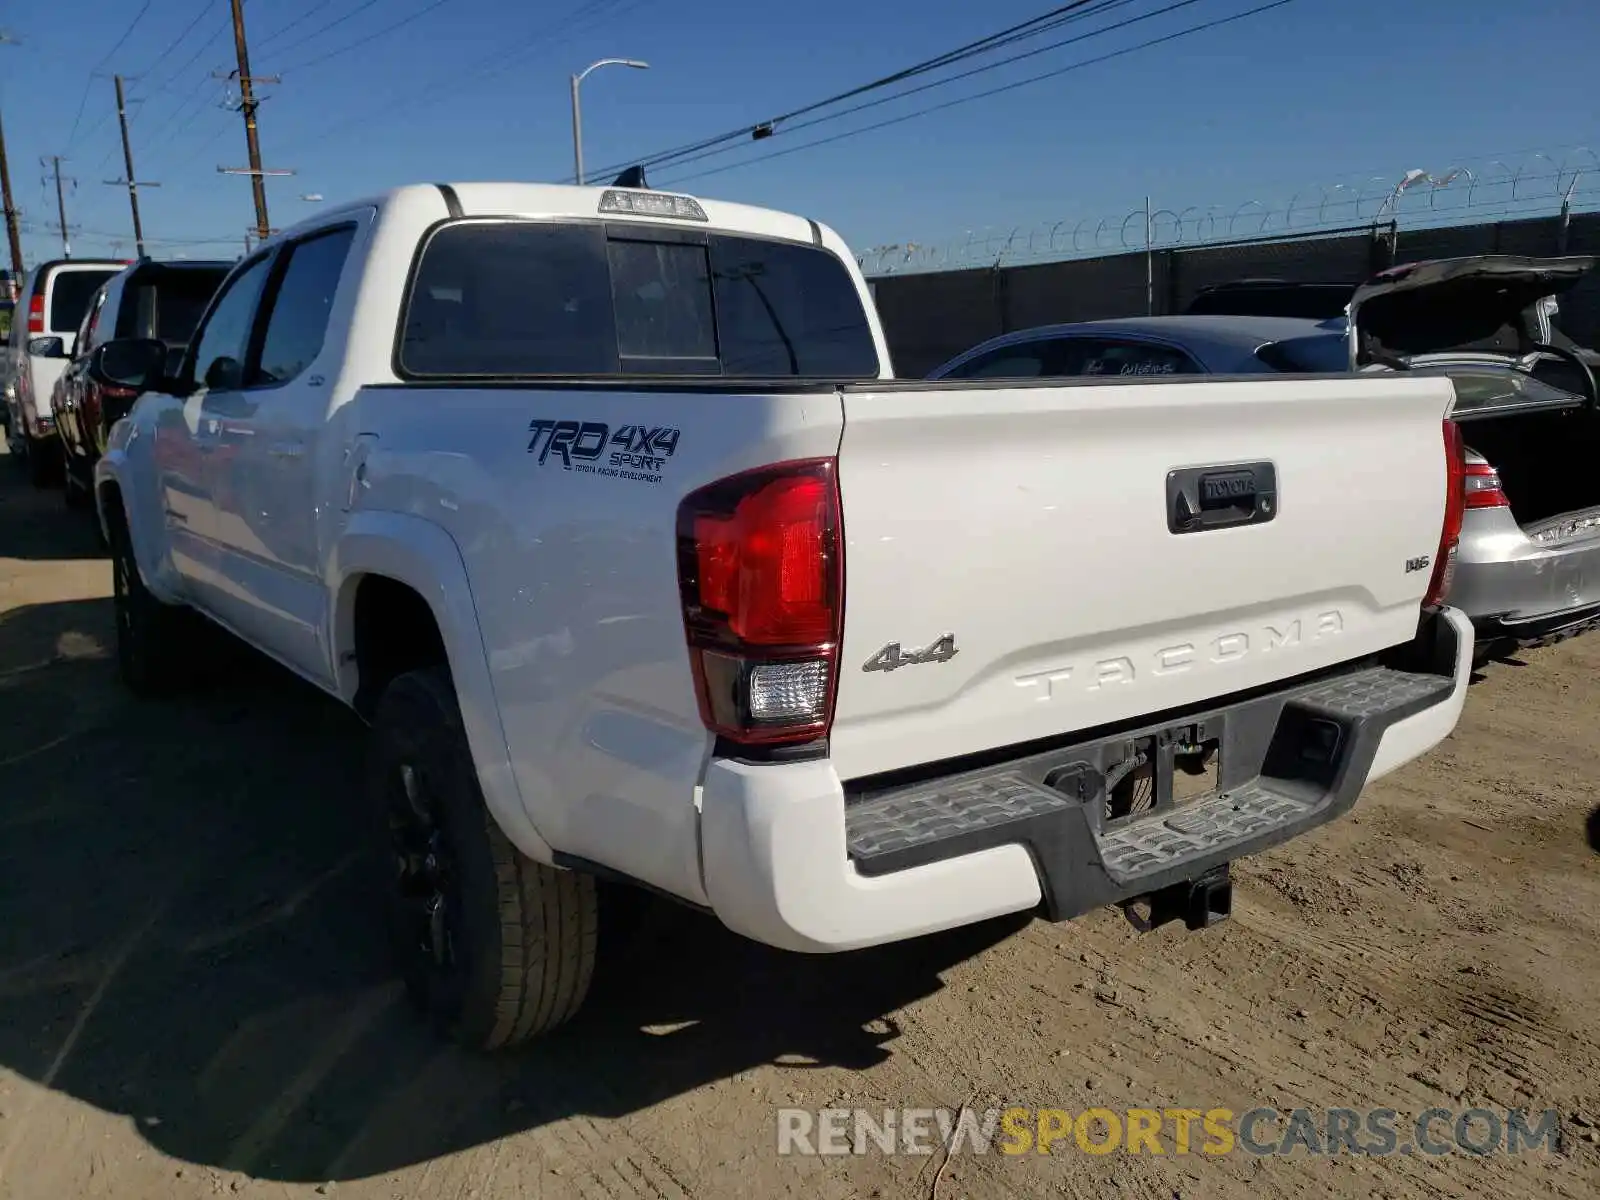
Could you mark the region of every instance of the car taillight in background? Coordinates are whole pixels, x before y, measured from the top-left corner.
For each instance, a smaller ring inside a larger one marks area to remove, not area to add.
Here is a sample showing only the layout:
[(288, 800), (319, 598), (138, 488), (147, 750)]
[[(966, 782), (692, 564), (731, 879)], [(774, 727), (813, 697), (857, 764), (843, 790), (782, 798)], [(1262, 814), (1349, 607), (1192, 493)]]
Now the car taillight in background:
[(1464, 467), (1464, 503), (1466, 509), (1479, 509), (1509, 507), (1509, 501), (1504, 492), (1497, 470), (1490, 464), (1474, 453), (1469, 452)]
[(30, 298), (28, 316), (28, 332), (30, 336), (41, 335), (45, 333), (44, 314), (44, 299), (42, 294), (36, 293)]
[(679, 507), (677, 526), (679, 577), (685, 627), (702, 718), (710, 731), (741, 745), (808, 742), (826, 736), (833, 717), (837, 652), (842, 630), (843, 543), (834, 460), (812, 459), (766, 467), (717, 481), (690, 494)]
[(1428, 589), (1423, 599), (1423, 606), (1440, 605), (1449, 590), (1466, 506), (1466, 476), (1465, 447), (1459, 427), (1454, 421), (1447, 419), (1443, 423), (1443, 441), (1446, 464), (1446, 503), (1439, 544)]

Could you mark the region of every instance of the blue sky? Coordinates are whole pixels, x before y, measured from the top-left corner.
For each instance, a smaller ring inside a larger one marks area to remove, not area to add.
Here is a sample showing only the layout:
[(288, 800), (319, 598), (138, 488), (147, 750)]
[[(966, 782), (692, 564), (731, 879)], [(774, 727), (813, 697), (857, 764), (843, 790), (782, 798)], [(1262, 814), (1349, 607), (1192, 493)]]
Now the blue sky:
[[(1600, 162), (1572, 147), (1600, 145), (1593, 64), (1600, 47), (1600, 4), (1583, 0), (1296, 0), (1274, 11), (884, 129), (684, 182), (683, 190), (799, 211), (836, 226), (858, 249), (887, 242), (949, 238), (967, 229), (1104, 216), (1133, 209), (1150, 193), (1159, 208), (1283, 199), (1299, 190), (1420, 167), (1431, 172), (1539, 150), (1597, 167), (1582, 183), (1600, 195)], [(298, 171), (267, 183), (274, 226), (312, 214), (307, 192), (337, 200), (416, 180), (563, 179), (572, 171), (567, 75), (602, 55), (648, 59), (650, 71), (599, 71), (584, 84), (585, 152), (592, 169), (762, 120), (982, 36), (1053, 7), (1045, 0), (812, 0), (804, 5), (763, 5), (734, 0), (247, 0), (253, 73), (283, 75), (260, 110), (265, 165)], [(111, 51), (146, 0), (0, 0), (0, 27), (19, 41), (0, 48), (0, 103), (29, 259), (59, 248), (42, 226), (54, 220), (54, 194), (41, 188), (41, 155), (67, 154), (75, 254), (132, 252), (126, 193), (101, 182), (122, 175), (111, 72), (128, 73), (137, 172), (163, 185), (141, 194), (147, 236), (170, 252), (235, 254), (253, 217), (248, 181), (216, 172), (246, 162), (242, 120), (220, 106), (230, 87), (210, 74), (234, 66), (226, 0), (152, 0), (124, 43)], [(1263, 0), (1196, 0), (1176, 12), (859, 115), (652, 176), (658, 185), (1062, 66), (1257, 5)], [(1171, 0), (1125, 0), (1117, 12), (1015, 48), (1024, 49), (1157, 8)], [(343, 49), (414, 14), (417, 18), (354, 49)]]

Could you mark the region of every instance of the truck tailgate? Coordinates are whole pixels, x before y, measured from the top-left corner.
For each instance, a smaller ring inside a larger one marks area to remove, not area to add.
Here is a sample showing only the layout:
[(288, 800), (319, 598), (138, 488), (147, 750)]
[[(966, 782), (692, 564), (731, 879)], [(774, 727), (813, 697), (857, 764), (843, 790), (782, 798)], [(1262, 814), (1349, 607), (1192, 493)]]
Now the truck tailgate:
[(1447, 492), (1441, 423), (1454, 394), (1448, 379), (1389, 376), (1116, 382), (1065, 380), (1038, 386), (927, 383), (859, 385), (845, 390), (839, 474), (845, 544), (845, 623), (830, 752), (841, 777), (848, 780), (1179, 708), (1349, 661), (1411, 639), (1437, 551)]

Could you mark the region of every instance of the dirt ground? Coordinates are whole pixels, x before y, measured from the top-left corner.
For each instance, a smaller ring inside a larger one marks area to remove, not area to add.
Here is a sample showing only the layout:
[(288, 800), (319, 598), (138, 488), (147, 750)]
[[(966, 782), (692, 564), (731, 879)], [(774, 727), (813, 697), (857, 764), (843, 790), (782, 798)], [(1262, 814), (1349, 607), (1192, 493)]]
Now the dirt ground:
[[(109, 570), (87, 520), (0, 462), (0, 1198), (361, 1197), (968, 1197), (1031, 1195), (1438, 1197), (1600, 1196), (1600, 859), (1586, 845), (1585, 821), (1600, 799), (1591, 735), (1600, 723), (1600, 634), (1487, 667), (1450, 742), (1367, 792), (1352, 817), (1239, 866), (1234, 919), (1198, 935), (1174, 926), (1140, 936), (1113, 910), (1065, 926), (1014, 919), (891, 948), (820, 960), (767, 951), (690, 912), (659, 905), (640, 944), (568, 1031), (508, 1058), (484, 1059), (443, 1049), (416, 1021), (387, 973), (364, 875), (365, 829), (354, 791), (361, 727), (340, 709), (274, 668), (246, 663), (227, 687), (168, 705), (132, 701), (113, 679)], [(1066, 1141), (1050, 1156), (979, 1155), (778, 1157), (778, 1107), (1216, 1107), (1559, 1110), (1560, 1151), (1432, 1158), (1085, 1155)]]

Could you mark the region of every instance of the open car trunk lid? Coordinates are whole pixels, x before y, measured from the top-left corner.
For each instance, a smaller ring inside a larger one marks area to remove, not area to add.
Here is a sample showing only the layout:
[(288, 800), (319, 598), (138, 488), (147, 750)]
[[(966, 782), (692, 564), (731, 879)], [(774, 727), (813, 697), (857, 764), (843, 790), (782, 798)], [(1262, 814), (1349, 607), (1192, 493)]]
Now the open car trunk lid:
[(1447, 378), (1383, 374), (1332, 378), (1166, 381), (1060, 380), (1038, 385), (874, 382), (844, 388), (845, 425), (838, 457), (845, 544), (844, 629), (830, 755), (844, 780), (854, 779), (1192, 706), (1354, 660), (1412, 639), (1440, 537), (1446, 489), (1442, 423), (1454, 391)]
[(1595, 266), (1593, 257), (1538, 258), (1496, 255), (1403, 264), (1379, 273), (1354, 291), (1348, 311), (1358, 367), (1374, 361), (1377, 354), (1403, 358), (1434, 353), (1475, 350), (1514, 355), (1525, 353), (1535, 341), (1549, 341), (1548, 323), (1532, 311), (1539, 301), (1569, 291)]
[(1596, 264), (1593, 257), (1539, 258), (1495, 255), (1404, 264), (1380, 273), (1354, 291), (1347, 314), (1353, 364), (1357, 369), (1394, 362), (1413, 370), (1441, 370), (1456, 381), (1457, 398), (1451, 413), (1458, 421), (1474, 421), (1507, 414), (1580, 407), (1587, 402), (1582, 385), (1562, 376), (1574, 368), (1554, 360), (1542, 360), (1535, 348), (1558, 339), (1544, 303), (1577, 285)]

